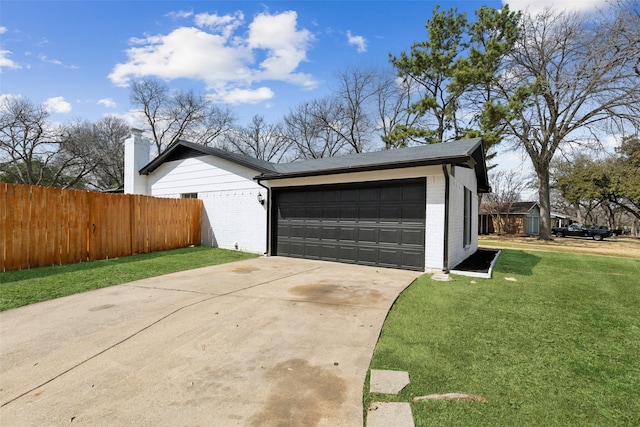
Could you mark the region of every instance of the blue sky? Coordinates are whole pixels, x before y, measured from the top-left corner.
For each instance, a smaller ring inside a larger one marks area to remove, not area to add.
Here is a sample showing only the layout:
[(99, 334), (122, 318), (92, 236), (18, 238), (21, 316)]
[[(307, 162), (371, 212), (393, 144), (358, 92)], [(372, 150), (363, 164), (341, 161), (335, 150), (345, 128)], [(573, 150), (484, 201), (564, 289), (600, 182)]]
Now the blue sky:
[[(0, 4), (0, 96), (23, 96), (48, 106), (53, 120), (63, 123), (75, 119), (95, 120), (110, 114), (125, 118), (135, 125), (130, 111), (128, 82), (136, 78), (151, 76), (165, 80), (172, 89), (191, 89), (208, 94), (222, 106), (229, 105), (238, 115), (240, 123), (247, 123), (253, 114), (263, 114), (269, 121), (276, 122), (302, 101), (321, 97), (329, 91), (336, 71), (350, 67), (389, 66), (388, 55), (410, 49), (411, 43), (425, 39), (424, 25), (437, 3), (430, 1), (153, 1), (25, 1), (3, 0)], [(441, 3), (442, 8), (456, 7), (470, 15), (483, 4), (500, 8), (501, 0), (469, 1)], [(545, 1), (517, 0), (509, 3), (512, 9), (541, 8)], [(603, 0), (572, 0), (562, 5), (589, 9)]]

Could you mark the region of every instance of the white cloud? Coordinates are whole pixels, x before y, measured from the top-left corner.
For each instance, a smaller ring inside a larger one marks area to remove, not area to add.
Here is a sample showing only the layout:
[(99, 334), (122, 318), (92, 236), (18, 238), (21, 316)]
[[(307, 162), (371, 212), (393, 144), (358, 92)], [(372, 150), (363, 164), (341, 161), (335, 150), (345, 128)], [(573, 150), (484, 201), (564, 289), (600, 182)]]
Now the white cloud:
[(58, 60), (54, 59), (49, 59), (46, 55), (42, 54), (39, 54), (38, 57), (39, 60), (43, 62), (55, 65), (62, 65), (62, 62)]
[(273, 90), (265, 87), (253, 88), (256, 83), (271, 81), (287, 82), (307, 88), (316, 87), (318, 83), (312, 76), (297, 71), (300, 64), (308, 59), (306, 55), (314, 36), (307, 30), (297, 28), (297, 13), (290, 11), (277, 14), (262, 13), (254, 17), (246, 32), (240, 29), (245, 26), (243, 13), (239, 12), (222, 16), (211, 14), (199, 14), (194, 17), (195, 27), (180, 27), (166, 34), (130, 39), (130, 48), (126, 51), (127, 61), (115, 65), (109, 77), (115, 85), (126, 86), (133, 77), (153, 76), (166, 80), (184, 78), (203, 81), (215, 99), (224, 99), (228, 102), (257, 102), (274, 96)]
[(230, 104), (254, 104), (268, 100), (274, 97), (275, 93), (268, 87), (261, 87), (257, 89), (232, 89), (228, 91), (217, 94), (211, 98), (217, 102), (223, 101), (222, 102)]
[(2, 26), (0, 26), (0, 34), (3, 34), (7, 32), (8, 31), (6, 27)]
[(69, 113), (72, 109), (72, 105), (68, 102), (64, 100), (64, 97), (60, 96), (58, 97), (54, 97), (47, 99), (44, 103), (45, 109), (51, 113)]
[(0, 111), (4, 109), (6, 103), (13, 99), (18, 99), (22, 96), (19, 95), (11, 94), (0, 94)]
[(607, 4), (607, 0), (567, 0), (560, 2), (556, 0), (512, 0), (508, 1), (502, 0), (502, 4), (508, 4), (511, 10), (516, 10), (527, 11), (534, 15), (544, 10), (545, 8), (552, 7), (559, 10), (584, 11), (592, 11)]
[(134, 39), (130, 41), (134, 46), (127, 50), (128, 62), (116, 65), (109, 77), (113, 83), (125, 87), (131, 77), (154, 76), (168, 80), (182, 78), (187, 78), (204, 81), (208, 85), (214, 86), (219, 82), (223, 82), (249, 78), (251, 73), (247, 66), (252, 60), (251, 52), (247, 49), (227, 45), (225, 38), (218, 35), (214, 35), (193, 27), (181, 27), (166, 35), (152, 36), (142, 39)]
[(116, 108), (117, 105), (115, 101), (111, 98), (102, 98), (104, 99), (100, 99), (97, 103), (104, 106), (108, 108)]
[(8, 50), (0, 50), (0, 72), (1, 74), (3, 68), (14, 69), (19, 69), (22, 67), (21, 66), (11, 59), (7, 57), (12, 54), (12, 52)]
[(195, 24), (199, 27), (208, 29), (215, 33), (222, 34), (225, 38), (229, 38), (236, 29), (244, 23), (244, 16), (242, 12), (238, 11), (231, 15), (227, 15), (221, 16), (214, 14), (200, 13), (195, 16)]
[(193, 15), (193, 11), (187, 11), (179, 10), (181, 11), (171, 12), (165, 15), (168, 17), (175, 20), (178, 19), (185, 19), (189, 18)]
[(350, 29), (347, 33), (348, 44), (351, 45), (356, 46), (357, 48), (358, 53), (363, 53), (367, 51), (367, 42), (365, 38), (361, 36), (356, 36), (352, 35)]
[(306, 61), (306, 52), (313, 38), (312, 34), (306, 29), (300, 30), (296, 29), (297, 16), (296, 12), (290, 11), (276, 15), (271, 15), (264, 13), (256, 16), (249, 27), (248, 44), (252, 49), (265, 49), (267, 57), (260, 64), (261, 71), (257, 72), (258, 80), (267, 79), (288, 81), (304, 85), (304, 82), (312, 77), (299, 74), (294, 72), (301, 62)]

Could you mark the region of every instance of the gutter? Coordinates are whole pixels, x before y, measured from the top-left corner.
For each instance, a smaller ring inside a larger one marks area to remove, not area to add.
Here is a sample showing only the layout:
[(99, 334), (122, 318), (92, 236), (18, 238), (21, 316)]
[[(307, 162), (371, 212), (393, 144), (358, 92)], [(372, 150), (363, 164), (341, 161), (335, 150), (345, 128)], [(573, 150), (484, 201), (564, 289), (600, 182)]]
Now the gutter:
[(449, 256), (448, 252), (449, 244), (448, 246), (449, 236), (449, 222), (450, 200), (450, 178), (448, 170), (448, 164), (442, 164), (442, 168), (445, 180), (445, 189), (444, 212), (444, 228), (443, 251), (443, 272), (448, 273), (449, 271)]
[(267, 191), (266, 200), (266, 208), (267, 212), (266, 223), (266, 246), (265, 250), (264, 255), (269, 256), (270, 254), (270, 240), (271, 216), (270, 208), (271, 202), (271, 193), (270, 188), (266, 186), (261, 183), (261, 179), (259, 176), (254, 178), (259, 186), (263, 187)]

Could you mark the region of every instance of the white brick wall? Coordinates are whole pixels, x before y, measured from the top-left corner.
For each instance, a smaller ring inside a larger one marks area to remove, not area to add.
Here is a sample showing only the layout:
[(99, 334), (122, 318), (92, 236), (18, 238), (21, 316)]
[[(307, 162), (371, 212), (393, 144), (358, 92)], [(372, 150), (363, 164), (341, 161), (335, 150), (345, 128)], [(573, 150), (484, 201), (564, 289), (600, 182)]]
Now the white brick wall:
[(259, 203), (257, 197), (259, 190), (266, 200), (266, 189), (230, 190), (198, 193), (198, 198), (203, 200), (205, 214), (203, 218), (203, 245), (207, 245), (229, 249), (233, 249), (260, 254), (266, 252), (266, 206)]
[(440, 168), (440, 174), (427, 177), (427, 194), (425, 244), (425, 270), (441, 271), (443, 266), (444, 232), (444, 217), (445, 207), (444, 176)]
[(150, 141), (142, 136), (142, 131), (133, 129), (130, 137), (125, 140), (124, 179), (124, 192), (127, 194), (138, 194), (147, 195), (148, 190), (147, 183), (147, 175), (139, 175), (138, 171), (144, 167), (149, 162), (150, 156)]
[[(476, 179), (474, 170), (456, 166), (455, 175), (450, 178), (450, 210), (449, 233), (449, 269), (454, 267), (476, 251), (478, 246), (477, 239), (478, 204)], [(471, 211), (471, 244), (466, 247), (464, 245), (464, 188), (466, 187), (472, 191)]]
[(258, 185), (252, 178), (258, 174), (256, 171), (213, 156), (205, 156), (164, 163), (149, 177), (150, 195), (162, 197), (179, 197), (183, 193), (198, 193), (198, 198), (203, 200), (202, 244), (227, 249), (234, 249), (261, 254), (266, 251), (266, 206), (259, 203), (257, 196), (259, 192), (266, 199), (266, 189)]

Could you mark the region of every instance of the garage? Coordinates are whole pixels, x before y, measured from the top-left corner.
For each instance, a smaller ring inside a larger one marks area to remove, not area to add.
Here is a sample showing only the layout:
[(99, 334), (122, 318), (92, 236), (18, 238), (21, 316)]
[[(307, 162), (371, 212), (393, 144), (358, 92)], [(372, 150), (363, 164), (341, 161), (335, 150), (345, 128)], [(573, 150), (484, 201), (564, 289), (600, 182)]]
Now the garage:
[(275, 255), (423, 271), (425, 266), (426, 179), (413, 179), (332, 185), (327, 185), (273, 189), (273, 235), (271, 251)]

